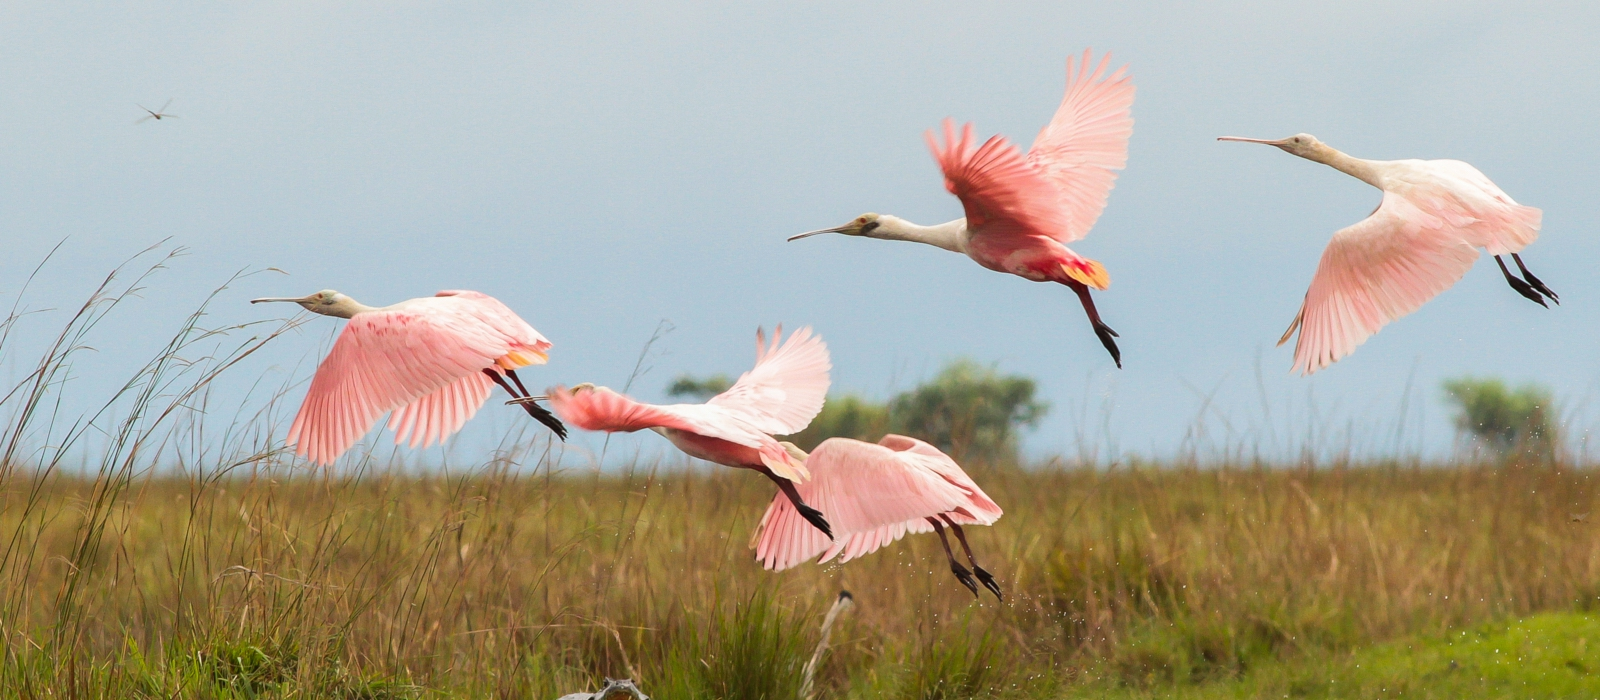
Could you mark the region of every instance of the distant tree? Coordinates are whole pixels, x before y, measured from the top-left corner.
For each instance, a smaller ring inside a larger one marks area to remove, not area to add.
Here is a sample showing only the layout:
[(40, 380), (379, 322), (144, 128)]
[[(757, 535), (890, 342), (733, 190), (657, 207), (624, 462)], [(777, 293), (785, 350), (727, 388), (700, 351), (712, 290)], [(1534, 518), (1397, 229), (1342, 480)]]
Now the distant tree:
[(890, 430), (922, 439), (950, 452), (954, 457), (996, 461), (1015, 460), (1017, 453), (1019, 428), (1035, 426), (1049, 410), (1046, 402), (1035, 400), (1036, 384), (1031, 378), (1015, 375), (1001, 375), (995, 368), (981, 365), (963, 357), (947, 364), (934, 379), (895, 397), (889, 404)]
[[(994, 461), (1016, 460), (1019, 430), (1036, 425), (1048, 410), (1048, 403), (1035, 400), (1036, 384), (1030, 377), (1004, 374), (966, 358), (951, 361), (932, 380), (900, 394), (887, 403), (874, 402), (856, 395), (828, 398), (822, 410), (805, 430), (784, 438), (809, 451), (830, 437), (843, 437), (875, 442), (889, 431), (924, 439), (957, 457)], [(731, 381), (725, 374), (704, 378), (682, 375), (669, 385), (667, 395), (705, 400), (729, 388)]]
[(671, 397), (687, 397), (694, 398), (704, 401), (726, 390), (731, 387), (732, 382), (727, 375), (719, 374), (701, 379), (685, 374), (680, 376), (667, 388), (667, 394)]
[(848, 395), (838, 398), (830, 397), (819, 414), (806, 429), (786, 438), (808, 452), (830, 437), (844, 437), (876, 442), (889, 430), (889, 417), (888, 406), (882, 403), (872, 402), (855, 395)]
[(1487, 450), (1502, 457), (1518, 455), (1539, 458), (1552, 456), (1558, 435), (1551, 419), (1553, 400), (1552, 393), (1548, 388), (1528, 383), (1512, 391), (1501, 380), (1492, 378), (1478, 379), (1470, 376), (1444, 381), (1443, 388), (1447, 398), (1457, 409), (1455, 422), (1459, 431)]

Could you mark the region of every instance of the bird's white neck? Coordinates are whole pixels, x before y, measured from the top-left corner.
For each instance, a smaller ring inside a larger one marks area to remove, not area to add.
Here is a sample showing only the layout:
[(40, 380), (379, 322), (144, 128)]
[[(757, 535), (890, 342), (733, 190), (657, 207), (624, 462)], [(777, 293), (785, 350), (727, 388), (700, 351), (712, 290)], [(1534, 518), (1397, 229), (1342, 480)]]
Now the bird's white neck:
[(1353, 157), (1324, 144), (1319, 144), (1304, 156), (1311, 160), (1325, 164), (1379, 188), (1382, 189), (1380, 169), (1375, 162)]
[(893, 216), (881, 215), (878, 220), (880, 225), (864, 235), (871, 238), (919, 242), (955, 252), (963, 253), (963, 233), (966, 229), (966, 220), (963, 218), (932, 226), (921, 226)]

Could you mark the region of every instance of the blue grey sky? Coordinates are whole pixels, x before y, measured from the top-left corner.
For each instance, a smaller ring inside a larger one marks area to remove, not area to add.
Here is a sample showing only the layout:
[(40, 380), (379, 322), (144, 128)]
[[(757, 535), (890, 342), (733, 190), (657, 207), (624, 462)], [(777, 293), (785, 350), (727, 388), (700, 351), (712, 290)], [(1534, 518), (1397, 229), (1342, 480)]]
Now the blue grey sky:
[[(1036, 378), (1055, 410), (1026, 443), (1033, 454), (1172, 454), (1239, 443), (1286, 455), (1308, 442), (1325, 449), (1449, 451), (1452, 435), (1439, 380), (1468, 373), (1555, 386), (1578, 436), (1589, 426), (1600, 369), (1593, 262), (1600, 256), (1597, 223), (1600, 6), (1584, 2), (1102, 3), (338, 3), (334, 2), (73, 4), (22, 0), (0, 4), (0, 213), (0, 301), (58, 240), (68, 241), (33, 292), (35, 300), (76, 299), (113, 263), (165, 236), (193, 251), (157, 281), (145, 302), (103, 329), (117, 347), (96, 360), (108, 372), (163, 338), (175, 313), (238, 268), (275, 266), (291, 274), (257, 276), (229, 291), (213, 319), (244, 322), (280, 311), (246, 305), (247, 298), (336, 288), (374, 306), (453, 287), (481, 290), (507, 302), (556, 343), (550, 366), (529, 373), (534, 384), (626, 381), (644, 341), (663, 318), (676, 328), (659, 343), (636, 393), (653, 400), (676, 373), (737, 373), (750, 365), (755, 326), (812, 324), (831, 344), (837, 389), (885, 398), (962, 355)], [(1114, 282), (1097, 303), (1121, 336), (1126, 369), (1113, 369), (1069, 290), (987, 272), (960, 256), (912, 244), (825, 237), (785, 244), (785, 236), (876, 210), (931, 224), (959, 216), (921, 137), (947, 115), (1028, 145), (1062, 96), (1064, 58), (1091, 46), (1128, 65), (1138, 90), (1129, 162), (1097, 227), (1076, 249), (1106, 264)], [(1213, 141), (1225, 134), (1278, 138), (1304, 130), (1360, 158), (1458, 158), (1474, 164), (1520, 202), (1544, 209), (1544, 233), (1524, 257), (1565, 303), (1547, 312), (1515, 295), (1486, 258), (1456, 288), (1381, 332), (1344, 361), (1310, 379), (1288, 376), (1291, 349), (1272, 347), (1293, 316), (1328, 236), (1369, 213), (1380, 195), (1361, 181), (1266, 147)], [(324, 344), (341, 322), (321, 319), (269, 349), (263, 362), (291, 369)], [(516, 421), (494, 406), (462, 439), (487, 441)], [(180, 120), (132, 123), (168, 98)]]

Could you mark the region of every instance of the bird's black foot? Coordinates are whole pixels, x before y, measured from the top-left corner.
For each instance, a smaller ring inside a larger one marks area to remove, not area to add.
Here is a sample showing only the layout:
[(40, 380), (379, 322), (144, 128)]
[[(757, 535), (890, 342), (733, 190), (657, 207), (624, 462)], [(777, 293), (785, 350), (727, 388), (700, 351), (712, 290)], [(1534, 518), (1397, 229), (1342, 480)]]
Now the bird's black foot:
[(568, 435), (568, 428), (550, 411), (530, 401), (520, 404), (533, 418), (550, 429), (564, 442)]
[(958, 563), (952, 560), (951, 563), (951, 571), (961, 583), (973, 593), (975, 597), (978, 596), (978, 592), (977, 583), (970, 571)]
[(1099, 321), (1094, 321), (1093, 326), (1096, 333), (1105, 348), (1110, 354), (1119, 369), (1123, 366), (1121, 364), (1120, 351), (1114, 339), (1119, 335), (1106, 324)]
[(822, 513), (814, 508), (803, 504), (796, 504), (798, 512), (805, 519), (831, 540), (835, 539), (829, 524)]
[(974, 565), (973, 572), (980, 582), (997, 597), (997, 600), (1003, 601), (1002, 591), (991, 574), (979, 566)]
[(1514, 253), (1510, 255), (1519, 269), (1524, 280), (1534, 289), (1559, 305), (1559, 296), (1551, 290), (1538, 278), (1529, 271), (1519, 254)]
[(1515, 277), (1508, 277), (1507, 280), (1511, 287), (1522, 296), (1544, 307), (1549, 308), (1541, 294), (1532, 287), (1529, 283)]
[[(1497, 255), (1494, 257), (1508, 284), (1522, 296), (1544, 307), (1548, 308), (1543, 296), (1531, 284), (1537, 284), (1540, 288), (1544, 288), (1543, 283), (1529, 273), (1517, 255), (1512, 255), (1522, 273), (1533, 283), (1519, 278), (1510, 273), (1501, 256)], [(1550, 298), (1554, 299), (1553, 293)], [(1546, 287), (1545, 292), (1549, 293)]]
[(1528, 285), (1555, 303), (1560, 304), (1559, 296), (1547, 287), (1543, 282), (1533, 275), (1524, 270), (1524, 277)]

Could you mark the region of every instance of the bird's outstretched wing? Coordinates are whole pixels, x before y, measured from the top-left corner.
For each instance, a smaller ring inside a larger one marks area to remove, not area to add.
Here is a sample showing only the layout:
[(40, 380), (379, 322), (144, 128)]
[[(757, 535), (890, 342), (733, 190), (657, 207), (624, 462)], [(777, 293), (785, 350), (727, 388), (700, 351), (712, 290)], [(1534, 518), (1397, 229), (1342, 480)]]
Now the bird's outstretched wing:
[(1128, 141), (1132, 131), (1131, 107), (1135, 90), (1125, 66), (1106, 76), (1110, 56), (1109, 52), (1091, 72), (1092, 52), (1086, 49), (1079, 65), (1068, 57), (1066, 94), (1052, 121), (1043, 128), (1026, 157), (1026, 161), (1055, 186), (1058, 207), (1064, 214), (1067, 223), (1052, 236), (1065, 244), (1085, 237), (1104, 209), (1118, 171), (1126, 165)]
[(779, 325), (769, 345), (761, 331), (757, 332), (757, 360), (753, 369), (743, 374), (733, 386), (708, 401), (709, 405), (737, 413), (762, 432), (779, 435), (792, 434), (805, 429), (822, 408), (830, 382), (831, 361), (826, 345), (807, 328), (798, 329), (779, 345), (783, 329)]
[(1391, 321), (1412, 312), (1459, 280), (1478, 258), (1478, 251), (1462, 235), (1474, 220), (1439, 209), (1428, 211), (1401, 195), (1386, 192), (1378, 208), (1366, 219), (1337, 232), (1325, 250), (1300, 312), (1278, 344), (1282, 345), (1299, 329), (1292, 371), (1308, 375), (1339, 360)]
[(517, 369), (524, 366), (545, 364), (552, 343), (512, 310), (497, 299), (483, 293), (469, 290), (444, 290), (437, 293), (434, 297), (447, 297), (457, 302), (461, 312), (495, 329), (512, 340), (513, 348), (497, 362), (503, 369)]
[(319, 464), (329, 464), (364, 435), (381, 415), (427, 397), (423, 406), (396, 414), (397, 426), (406, 427), (397, 437), (397, 442), (409, 439), (425, 444), (453, 433), (477, 408), (488, 393), (471, 377), (492, 366), (513, 348), (505, 335), (460, 313), (440, 312), (435, 309), (398, 308), (360, 313), (351, 319), (318, 369), (287, 437), (298, 453)]
[[(781, 571), (814, 558), (824, 562), (838, 556), (842, 562), (870, 553), (911, 533), (931, 531), (932, 527), (925, 518), (949, 512), (957, 523), (989, 524), (999, 517), (999, 508), (973, 486), (953, 460), (927, 443), (891, 434), (877, 444), (842, 438), (825, 440), (806, 460), (813, 479), (796, 487), (805, 502), (823, 513), (835, 531), (832, 542), (802, 517), (787, 497), (777, 493), (759, 524), (751, 543), (757, 559), (768, 570)], [(945, 473), (951, 469), (960, 474), (960, 479), (946, 478)]]
[(1011, 235), (1059, 238), (1070, 224), (1066, 213), (1057, 203), (1056, 187), (1043, 174), (1028, 163), (1015, 145), (1002, 136), (996, 135), (975, 149), (972, 124), (965, 124), (957, 137), (952, 119), (943, 121), (944, 142), (940, 144), (931, 130), (926, 133), (926, 140), (944, 175), (946, 188), (962, 202), (969, 229), (994, 238)]
[(405, 443), (414, 448), (438, 443), (461, 429), (475, 414), (494, 389), (492, 381), (479, 370), (456, 380), (439, 389), (401, 407), (393, 412), (387, 427), (396, 433), (396, 444)]
[(654, 405), (640, 402), (604, 387), (572, 389), (562, 386), (547, 388), (551, 410), (568, 424), (590, 431), (627, 432), (656, 428), (673, 429), (713, 438), (756, 449), (764, 463), (777, 475), (798, 483), (810, 477), (804, 465), (791, 457), (778, 441), (729, 410), (707, 404)]

